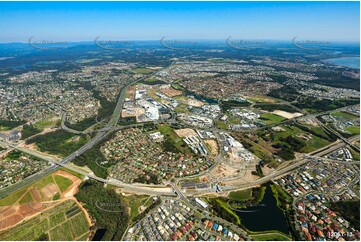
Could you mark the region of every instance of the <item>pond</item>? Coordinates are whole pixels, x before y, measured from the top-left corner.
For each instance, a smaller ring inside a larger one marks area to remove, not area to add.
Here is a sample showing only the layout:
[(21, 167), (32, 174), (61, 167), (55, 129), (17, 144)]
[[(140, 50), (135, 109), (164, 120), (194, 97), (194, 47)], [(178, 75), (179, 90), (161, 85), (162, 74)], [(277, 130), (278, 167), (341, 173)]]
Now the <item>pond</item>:
[(103, 237), (105, 234), (107, 230), (105, 229), (97, 229), (95, 234), (94, 235), (92, 239), (92, 241), (100, 241)]
[(207, 102), (205, 103), (212, 104), (218, 104), (218, 101), (214, 99), (203, 97), (205, 96), (198, 95), (193, 93), (192, 96), (196, 99), (200, 101)]
[(199, 95), (191, 91), (187, 90), (188, 91), (184, 91), (186, 95), (191, 96), (199, 101), (205, 102), (209, 104), (218, 104), (218, 101), (216, 99), (208, 98), (205, 97), (201, 95)]
[(246, 209), (240, 209), (234, 210), (241, 220), (241, 222), (245, 227), (251, 231), (258, 231), (277, 230), (286, 234), (288, 234), (290, 230), (285, 216), (283, 212), (277, 205), (277, 201), (273, 194), (269, 183), (267, 187), (262, 201), (258, 205), (250, 207)]

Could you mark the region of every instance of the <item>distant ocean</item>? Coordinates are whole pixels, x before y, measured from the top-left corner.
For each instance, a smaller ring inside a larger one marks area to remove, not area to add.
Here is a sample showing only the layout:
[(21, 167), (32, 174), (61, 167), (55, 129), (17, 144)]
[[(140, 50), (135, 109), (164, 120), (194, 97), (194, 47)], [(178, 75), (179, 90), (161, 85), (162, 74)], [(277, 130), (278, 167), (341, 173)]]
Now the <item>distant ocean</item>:
[(323, 62), (335, 65), (343, 66), (353, 68), (360, 69), (360, 57), (342, 57), (340, 58), (334, 58), (322, 60)]

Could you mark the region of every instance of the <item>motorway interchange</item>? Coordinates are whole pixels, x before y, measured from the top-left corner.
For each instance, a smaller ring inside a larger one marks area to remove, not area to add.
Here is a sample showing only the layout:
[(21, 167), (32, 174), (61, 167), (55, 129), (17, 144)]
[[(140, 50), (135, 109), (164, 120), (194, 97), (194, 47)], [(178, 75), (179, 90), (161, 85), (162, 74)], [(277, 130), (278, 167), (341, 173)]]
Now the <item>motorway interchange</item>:
[[(0, 198), (4, 197), (11, 193), (16, 191), (47, 176), (58, 169), (62, 167), (80, 174), (89, 179), (93, 179), (103, 183), (106, 185), (110, 185), (121, 188), (123, 192), (135, 193), (172, 198), (182, 202), (191, 208), (195, 210), (199, 209), (198, 205), (189, 199), (188, 196), (200, 196), (209, 193), (208, 189), (202, 190), (202, 189), (190, 192), (180, 189), (180, 181), (185, 180), (191, 178), (197, 178), (213, 169), (222, 161), (224, 155), (222, 148), (220, 153), (216, 158), (214, 165), (208, 170), (199, 174), (186, 178), (178, 178), (171, 182), (169, 181), (157, 186), (147, 185), (139, 185), (129, 184), (112, 178), (104, 179), (92, 174), (79, 169), (68, 164), (73, 160), (91, 148), (100, 141), (116, 130), (124, 129), (141, 126), (142, 124), (119, 126), (118, 123), (120, 116), (126, 93), (129, 87), (142, 80), (147, 77), (143, 77), (126, 85), (122, 90), (112, 116), (106, 125), (102, 128), (92, 132), (97, 132), (95, 136), (87, 143), (79, 149), (64, 159), (58, 160), (27, 148), (21, 147), (21, 143), (14, 144), (10, 142), (2, 141), (0, 143), (2, 146), (21, 151), (47, 161), (51, 163), (51, 166), (15, 184), (0, 191)], [(341, 147), (347, 146), (353, 146), (353, 142), (359, 140), (359, 137), (353, 137), (349, 139), (345, 139), (335, 131), (329, 130), (339, 137), (339, 140), (329, 145), (297, 159), (290, 161), (284, 163), (271, 173), (256, 180), (241, 184), (225, 187), (221, 192), (226, 192), (245, 189), (255, 187), (268, 182), (273, 181), (283, 176), (304, 165), (314, 158), (319, 158)], [(216, 219), (220, 221), (225, 225), (230, 223), (221, 219), (204, 210), (202, 215), (210, 219)], [(70, 132), (77, 132), (66, 127), (64, 123), (65, 117), (65, 113), (62, 122), (62, 128)], [(239, 228), (237, 229), (243, 238), (249, 238), (246, 232)], [(216, 135), (218, 137), (223, 130), (210, 128)], [(225, 180), (235, 180), (239, 177), (233, 177)], [(357, 161), (349, 165), (355, 165), (359, 164)], [(326, 128), (323, 124), (319, 123)]]
[[(3, 146), (7, 146), (13, 148), (48, 161), (55, 165), (44, 169), (44, 170), (17, 183), (12, 186), (0, 191), (0, 197), (4, 197), (8, 194), (15, 191), (48, 175), (60, 167), (66, 168), (90, 178), (94, 179), (107, 184), (111, 184), (125, 189), (129, 191), (136, 191), (151, 195), (163, 195), (174, 196), (175, 189), (161, 192), (157, 191), (150, 186), (145, 185), (140, 187), (113, 179), (109, 180), (97, 177), (93, 174), (89, 174), (83, 171), (68, 165), (68, 163), (94, 146), (98, 142), (106, 137), (115, 130), (124, 129), (141, 126), (142, 124), (119, 126), (117, 123), (120, 117), (121, 110), (124, 103), (125, 95), (129, 87), (140, 81), (144, 80), (147, 77), (143, 77), (126, 85), (122, 90), (119, 96), (117, 104), (112, 116), (106, 125), (102, 128), (96, 131), (97, 133), (89, 142), (67, 157), (61, 160), (57, 161), (31, 149), (20, 147), (20, 143), (16, 145), (5, 141), (1, 142)], [(295, 160), (286, 163), (286, 167), (281, 166), (271, 174), (254, 181), (234, 187), (227, 187), (226, 191), (244, 189), (262, 184), (288, 173), (290, 171), (306, 163), (309, 158), (306, 154), (303, 159)], [(349, 145), (353, 146), (350, 141), (355, 141), (358, 137), (354, 137), (350, 139), (345, 139), (335, 131), (330, 130), (340, 138), (342, 142), (338, 141), (328, 146), (327, 152), (330, 152), (344, 145)], [(215, 164), (209, 169), (213, 168), (222, 161), (223, 153), (221, 149), (221, 153), (217, 156)], [(309, 155), (321, 156), (325, 154), (324, 147), (318, 155), (316, 151)], [(218, 137), (221, 130), (212, 128), (214, 129), (206, 129), (209, 131), (214, 131)], [(178, 179), (172, 186), (177, 189), (180, 180)], [(62, 127), (73, 131), (65, 126), (63, 115)], [(192, 178), (201, 176), (204, 173), (202, 173), (189, 177)], [(182, 191), (178, 189), (178, 196), (181, 196)], [(207, 191), (200, 191), (196, 194), (207, 193)], [(230, 178), (234, 180), (238, 178)], [(323, 124), (318, 122), (326, 128)]]

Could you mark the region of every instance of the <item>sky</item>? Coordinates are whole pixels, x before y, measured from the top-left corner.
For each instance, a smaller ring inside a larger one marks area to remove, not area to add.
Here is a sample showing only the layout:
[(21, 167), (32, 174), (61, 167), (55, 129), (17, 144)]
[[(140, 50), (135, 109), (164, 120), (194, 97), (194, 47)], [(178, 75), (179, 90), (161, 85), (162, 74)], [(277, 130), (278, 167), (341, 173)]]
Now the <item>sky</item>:
[(354, 41), (359, 42), (360, 30), (360, 2), (0, 2), (0, 42), (27, 42), (31, 36), (39, 40), (58, 41), (92, 41), (97, 37), (108, 40), (158, 40), (164, 36), (170, 39), (225, 39), (229, 37), (244, 39), (289, 40), (296, 36), (300, 39), (307, 40), (346, 41)]

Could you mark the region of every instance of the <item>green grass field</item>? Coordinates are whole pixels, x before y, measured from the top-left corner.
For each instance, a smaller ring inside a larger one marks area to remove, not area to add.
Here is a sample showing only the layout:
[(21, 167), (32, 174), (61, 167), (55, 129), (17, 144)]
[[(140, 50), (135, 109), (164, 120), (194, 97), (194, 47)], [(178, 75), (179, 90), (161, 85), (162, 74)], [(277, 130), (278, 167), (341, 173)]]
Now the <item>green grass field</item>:
[(73, 238), (81, 239), (80, 238), (80, 237), (89, 231), (89, 226), (85, 216), (84, 213), (81, 212), (81, 213), (71, 218), (67, 223), (70, 224), (71, 228), (71, 233)]
[[(71, 170), (64, 168), (59, 169), (63, 171), (64, 171), (73, 175), (77, 177), (82, 180), (83, 180), (84, 176), (84, 175), (78, 173)], [(79, 168), (78, 166), (77, 168)]]
[(216, 198), (215, 200), (222, 209), (223, 209), (236, 218), (237, 224), (241, 224), (241, 220), (240, 219), (234, 211), (228, 206), (227, 202), (224, 201), (224, 200)]
[(17, 241), (29, 241), (38, 240), (45, 235), (50, 240), (84, 240), (89, 232), (89, 226), (86, 218), (84, 214), (81, 210), (77, 215), (67, 219), (65, 215), (67, 211), (78, 205), (73, 201), (68, 200), (48, 210), (44, 211), (38, 215), (5, 231), (0, 232), (0, 240)]
[(318, 127), (306, 126), (306, 127), (310, 128), (312, 132), (314, 132), (318, 136), (327, 138), (328, 136), (324, 129), (322, 127)]
[[(296, 125), (291, 124), (287, 125), (284, 124), (279, 126), (279, 129), (276, 130), (272, 128), (257, 131), (257, 140), (253, 136), (253, 141), (258, 143), (265, 150), (267, 150), (273, 154), (271, 155), (276, 155), (285, 160), (291, 160), (295, 158), (295, 153), (307, 153), (312, 152), (330, 144), (331, 142), (328, 137), (326, 133), (323, 136), (324, 138), (314, 135), (300, 128)], [(262, 154), (256, 153), (253, 149), (251, 150), (257, 157), (261, 158)], [(252, 144), (252, 148), (256, 145)], [(269, 159), (266, 157), (267, 161)]]
[(33, 185), (39, 189), (42, 189), (43, 188), (49, 184), (54, 183), (54, 180), (52, 176), (50, 175), (40, 180)]
[(265, 124), (269, 125), (270, 124), (275, 124), (281, 122), (285, 120), (286, 119), (278, 115), (270, 113), (264, 113), (260, 115)]
[(252, 199), (252, 189), (246, 189), (248, 190), (244, 190), (232, 192), (231, 191), (228, 197), (234, 200), (239, 201), (244, 201)]
[(83, 235), (88, 232), (89, 228), (89, 226), (86, 219), (84, 214), (82, 213), (79, 214), (64, 222), (60, 223), (53, 228), (49, 233), (50, 233), (50, 239), (53, 240), (57, 241), (62, 240), (67, 240), (69, 241), (78, 239)]
[(6, 197), (2, 199), (0, 199), (0, 206), (11, 206), (13, 204), (23, 196), (23, 194), (27, 191), (28, 187), (27, 187), (20, 190), (13, 193), (12, 193)]
[(30, 192), (27, 192), (21, 199), (19, 202), (20, 205), (27, 203), (31, 201), (32, 201), (33, 198)]
[(286, 131), (279, 132), (274, 136), (273, 140), (275, 141), (279, 141), (281, 137), (282, 138), (285, 138), (290, 135), (296, 137), (307, 137), (307, 139), (304, 139), (306, 146), (302, 148), (301, 152), (306, 153), (319, 149), (329, 144), (330, 144), (330, 142), (326, 140), (316, 136), (304, 131), (297, 127), (295, 126), (285, 125), (281, 127)]
[(291, 240), (291, 238), (282, 233), (277, 231), (277, 232), (268, 233), (260, 234), (251, 235), (252, 239), (256, 241), (286, 241)]
[(192, 113), (188, 110), (188, 106), (184, 104), (181, 104), (175, 108), (174, 111), (178, 113)]
[(246, 99), (249, 100), (253, 102), (260, 103), (277, 103), (278, 101), (270, 97), (266, 96), (253, 96)]
[(331, 143), (321, 138), (312, 135), (312, 139), (308, 140), (306, 143), (306, 147), (305, 147), (300, 151), (304, 153), (308, 153), (321, 148)]
[(350, 151), (353, 157), (353, 159), (359, 161), (360, 159), (360, 153), (349, 147), (348, 148)]
[(164, 136), (170, 140), (179, 151), (187, 154), (191, 153), (190, 149), (182, 139), (178, 136), (174, 130), (174, 129), (167, 125), (160, 125), (158, 129)]
[(242, 123), (241, 122), (241, 120), (239, 116), (230, 116), (228, 120), (229, 123), (235, 125)]
[(289, 194), (278, 185), (276, 184), (271, 184), (271, 188), (273, 193), (277, 200), (277, 205), (281, 206), (280, 205), (280, 198), (283, 202), (284, 201), (287, 203), (291, 203), (293, 199), (292, 198)]
[(55, 241), (70, 241), (72, 240), (72, 236), (71, 231), (70, 233), (71, 228), (70, 224), (66, 222), (67, 223), (63, 223), (54, 228), (49, 231), (50, 236), (50, 240)]
[[(130, 208), (130, 219), (133, 219), (139, 215), (139, 213), (138, 209), (143, 205), (147, 207), (148, 204), (148, 206), (153, 202), (152, 198), (146, 195), (133, 195), (131, 196), (124, 196), (122, 197), (122, 201), (124, 201), (127, 207)], [(149, 203), (150, 201), (151, 203)]]
[(59, 126), (60, 122), (60, 119), (54, 120), (51, 118), (48, 119), (40, 120), (34, 123), (34, 127), (41, 128), (43, 129), (44, 128), (54, 127)]
[[(0, 206), (10, 206), (17, 202), (21, 197), (23, 198), (19, 201), (20, 205), (28, 202), (31, 201), (32, 198), (29, 192), (27, 192), (27, 191), (30, 186), (29, 184), (29, 186), (22, 189), (13, 193), (2, 199), (0, 199)], [(41, 182), (39, 183), (40, 184), (36, 183), (33, 185), (40, 188), (45, 187), (47, 183), (43, 180), (47, 179), (48, 181), (49, 177), (50, 177), (52, 181), (52, 177), (50, 176), (49, 176), (38, 182)]]
[(217, 128), (222, 129), (229, 129), (229, 125), (225, 122), (224, 121), (216, 120), (215, 123), (217, 127)]
[(340, 117), (352, 120), (353, 119), (360, 118), (357, 116), (346, 112), (340, 111), (339, 112), (335, 112), (331, 114), (332, 116), (336, 117)]
[(70, 186), (74, 183), (69, 179), (65, 177), (57, 175), (54, 176), (55, 181), (59, 188), (62, 193), (66, 191), (68, 188)]
[(49, 217), (50, 227), (55, 227), (56, 225), (61, 223), (65, 221), (66, 220), (64, 212), (61, 212), (54, 214)]
[(52, 199), (53, 201), (58, 200), (61, 198), (60, 193), (59, 195), (58, 193), (54, 195)]
[(360, 127), (358, 126), (351, 126), (344, 129), (346, 130), (346, 131), (354, 135), (360, 134)]

